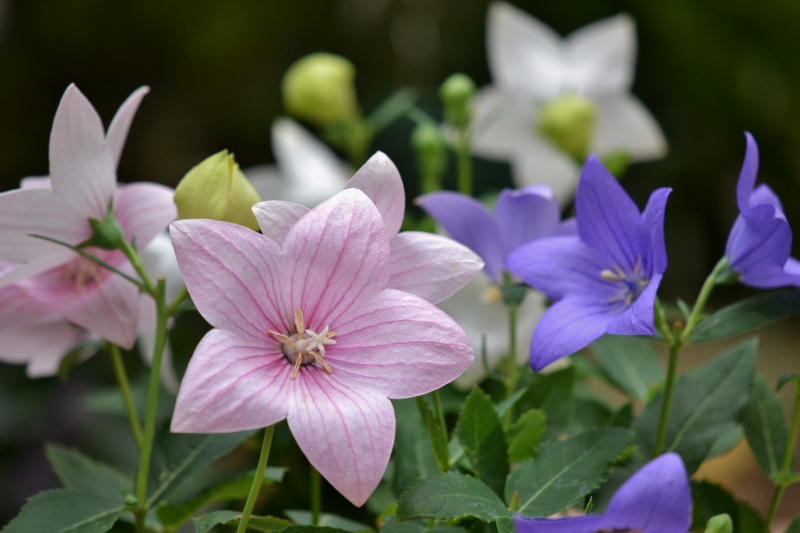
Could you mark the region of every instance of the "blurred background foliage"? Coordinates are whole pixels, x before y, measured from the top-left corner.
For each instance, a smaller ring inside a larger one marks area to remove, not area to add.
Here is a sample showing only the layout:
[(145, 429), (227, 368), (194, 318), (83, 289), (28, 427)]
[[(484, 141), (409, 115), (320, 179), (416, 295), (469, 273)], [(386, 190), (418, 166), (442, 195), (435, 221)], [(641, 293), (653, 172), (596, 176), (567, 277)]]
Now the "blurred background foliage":
[[(48, 173), (47, 146), (53, 116), (65, 86), (74, 81), (96, 107), (107, 124), (119, 104), (140, 84), (152, 87), (134, 122), (119, 170), (121, 181), (153, 180), (173, 186), (196, 162), (226, 147), (244, 167), (271, 161), (270, 123), (281, 114), (280, 79), (290, 64), (310, 52), (327, 51), (348, 57), (358, 68), (356, 82), (362, 106), (368, 113), (396, 88), (411, 85), (421, 90), (420, 106), (437, 117), (441, 114), (435, 90), (446, 76), (458, 70), (472, 76), (480, 87), (490, 81), (485, 54), (485, 19), (488, 0), (341, 0), (207, 1), (1, 0), (0, 15), (0, 190), (15, 188), (22, 177)], [(624, 11), (634, 16), (638, 26), (639, 51), (634, 92), (659, 120), (671, 147), (663, 161), (631, 166), (624, 184), (641, 206), (656, 186), (674, 187), (667, 214), (666, 235), (670, 265), (663, 284), (662, 300), (693, 299), (702, 281), (721, 254), (736, 211), (734, 186), (744, 153), (743, 129), (753, 132), (761, 148), (760, 181), (768, 182), (782, 199), (791, 226), (800, 230), (800, 13), (800, 3), (790, 0), (675, 0), (663, 1), (575, 0), (569, 1), (517, 0), (512, 2), (564, 34), (595, 20)], [(0, 378), (0, 525), (15, 514), (27, 496), (54, 483), (42, 454), (43, 437), (86, 447), (122, 446), (113, 435), (125, 430), (108, 420), (101, 434), (86, 435), (86, 427), (99, 421), (81, 410), (86, 390), (114, 382), (107, 359), (98, 357), (78, 369), (65, 387), (53, 379), (30, 383), (21, 368), (2, 365)], [(403, 118), (376, 137), (372, 150), (382, 149), (398, 164), (412, 199), (416, 191), (414, 157), (408, 140), (413, 123)], [(510, 185), (506, 164), (477, 164), (478, 193)], [(746, 289), (732, 286), (716, 292), (717, 304), (745, 295)], [(800, 366), (795, 343), (780, 366), (789, 371)]]

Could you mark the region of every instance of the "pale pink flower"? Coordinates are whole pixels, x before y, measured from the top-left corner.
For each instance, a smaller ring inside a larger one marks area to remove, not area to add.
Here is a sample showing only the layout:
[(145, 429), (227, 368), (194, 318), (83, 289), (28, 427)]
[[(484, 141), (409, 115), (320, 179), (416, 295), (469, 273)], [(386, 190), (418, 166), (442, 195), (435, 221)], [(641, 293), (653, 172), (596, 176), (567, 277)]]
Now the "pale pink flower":
[(229, 432), (267, 427), (285, 419), (302, 451), (323, 476), (352, 503), (362, 506), (380, 481), (392, 451), (396, 422), (389, 398), (408, 398), (431, 392), (456, 378), (475, 359), (470, 343), (462, 329), (442, 311), (419, 297), (387, 287), (390, 279), (390, 247), (387, 232), (380, 213), (362, 191), (346, 189), (289, 225), (280, 242), (237, 225), (207, 220), (188, 220), (172, 223), (171, 234), (183, 276), (198, 310), (214, 327), (198, 345), (183, 380), (172, 422), (173, 432)]
[[(131, 122), (141, 100), (148, 90), (144, 87), (137, 90), (123, 103), (106, 132), (96, 111), (85, 97), (74, 85), (70, 85), (63, 96), (55, 117), (50, 139), (50, 174), (47, 179), (26, 179), (22, 188), (0, 194), (0, 260), (18, 265), (0, 274), (0, 286), (16, 282), (31, 296), (65, 319), (125, 348), (131, 348), (135, 342), (139, 309), (139, 290), (129, 282), (62, 246), (31, 237), (38, 234), (73, 245), (82, 244), (94, 234), (88, 219), (103, 219), (112, 203), (116, 218), (129, 241), (134, 239), (138, 247), (143, 247), (177, 216), (170, 189), (150, 182), (117, 186), (116, 168)], [(132, 266), (121, 252), (88, 248), (87, 251), (122, 271), (133, 274)]]
[[(429, 233), (412, 231), (400, 232), (406, 206), (403, 182), (395, 165), (386, 154), (377, 151), (349, 181), (345, 188), (353, 188), (362, 190), (375, 205), (383, 218), (391, 249), (389, 287), (414, 294), (434, 303), (447, 299), (469, 282), (483, 268), (483, 261), (468, 248), (446, 237)], [(279, 201), (265, 201), (254, 205), (253, 210), (265, 235), (281, 246), (289, 229), (301, 217), (308, 212), (308, 208), (291, 202)]]

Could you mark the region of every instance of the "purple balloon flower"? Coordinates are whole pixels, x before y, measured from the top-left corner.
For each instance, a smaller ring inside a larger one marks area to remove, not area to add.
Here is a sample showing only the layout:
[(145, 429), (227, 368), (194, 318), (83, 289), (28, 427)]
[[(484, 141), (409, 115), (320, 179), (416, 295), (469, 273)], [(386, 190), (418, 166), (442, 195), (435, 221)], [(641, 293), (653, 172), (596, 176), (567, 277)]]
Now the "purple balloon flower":
[(759, 157), (757, 144), (749, 132), (745, 132), (747, 145), (745, 157), (737, 185), (737, 202), (740, 212), (731, 230), (726, 247), (726, 254), (730, 259), (730, 268), (739, 274), (741, 283), (758, 288), (773, 288), (789, 285), (800, 286), (800, 261), (791, 257), (792, 233), (777, 195), (764, 183), (755, 188), (755, 182), (758, 171)]
[(653, 192), (642, 214), (618, 182), (595, 156), (590, 156), (582, 170), (576, 193), (576, 218), (578, 235), (540, 239), (524, 245), (511, 254), (506, 261), (506, 268), (556, 302), (543, 316), (534, 333), (530, 350), (532, 367), (537, 371), (558, 359), (572, 354), (606, 333), (621, 335), (654, 335), (654, 301), (667, 261), (663, 230), (664, 212), (670, 189), (662, 188)]
[(687, 533), (691, 524), (692, 502), (687, 473), (680, 457), (674, 453), (667, 453), (649, 462), (640, 469), (617, 490), (603, 514), (557, 519), (534, 519), (517, 516), (515, 520), (515, 533), (586, 533), (600, 531), (640, 531), (648, 533)]
[(506, 257), (518, 247), (533, 240), (554, 235), (564, 235), (574, 233), (573, 221), (560, 223), (560, 207), (550, 188), (543, 185), (536, 185), (517, 190), (504, 189), (498, 197), (494, 214), (490, 213), (480, 201), (460, 193), (445, 191), (426, 194), (417, 199), (416, 203), (423, 209), (456, 241), (468, 247), (480, 256), (485, 262), (484, 271), (491, 280), (497, 283), (502, 281), (503, 267)]

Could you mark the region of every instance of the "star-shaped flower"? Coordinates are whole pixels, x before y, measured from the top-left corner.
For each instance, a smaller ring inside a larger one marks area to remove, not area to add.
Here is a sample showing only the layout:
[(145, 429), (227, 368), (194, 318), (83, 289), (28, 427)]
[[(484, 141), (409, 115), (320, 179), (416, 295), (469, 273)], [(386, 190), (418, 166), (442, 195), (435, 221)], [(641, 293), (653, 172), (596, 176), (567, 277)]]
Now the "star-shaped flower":
[(618, 182), (603, 166), (595, 156), (590, 156), (583, 168), (577, 189), (575, 210), (578, 235), (539, 239), (522, 246), (508, 257), (505, 267), (555, 302), (543, 316), (534, 333), (531, 343), (531, 365), (538, 371), (554, 361), (577, 351), (606, 333), (621, 335), (654, 335), (654, 301), (667, 261), (663, 230), (664, 212), (670, 189), (662, 188), (653, 192), (644, 211), (640, 211)]
[[(82, 244), (94, 235), (89, 218), (103, 220), (111, 206), (127, 239), (142, 247), (176, 218), (171, 189), (150, 182), (117, 186), (116, 168), (132, 119), (147, 88), (138, 89), (122, 105), (112, 121), (106, 133), (98, 115), (87, 99), (74, 85), (69, 85), (56, 112), (50, 139), (50, 174), (48, 178), (26, 179), (22, 188), (0, 194), (0, 260), (17, 265), (0, 275), (0, 286), (18, 282), (30, 295), (67, 320), (125, 348), (131, 348), (135, 342), (139, 307), (138, 289), (134, 285), (64, 247), (29, 236), (38, 234), (73, 245)], [(133, 268), (121, 252), (87, 248), (88, 252), (126, 273), (133, 273)]]
[(645, 533), (687, 533), (691, 525), (692, 511), (692, 501), (687, 472), (680, 456), (674, 453), (667, 453), (649, 462), (642, 467), (617, 490), (603, 513), (598, 515), (590, 514), (576, 517), (556, 519), (534, 519), (518, 516), (515, 520), (515, 532), (520, 533), (580, 533), (610, 531), (639, 531)]
[[(473, 151), (478, 155), (511, 161), (515, 181), (519, 187), (540, 183), (548, 184), (562, 202), (571, 198), (579, 172), (579, 160), (590, 152), (604, 155), (622, 151), (635, 162), (663, 157), (667, 149), (663, 134), (652, 116), (629, 91), (633, 82), (636, 50), (635, 24), (629, 16), (621, 15), (601, 20), (580, 29), (564, 39), (537, 19), (507, 3), (497, 2), (489, 7), (487, 34), (488, 62), (495, 84), (480, 91), (475, 100), (475, 130)], [(568, 134), (559, 147), (541, 134), (543, 113), (565, 113), (570, 116), (554, 116), (555, 120), (577, 120), (579, 130)], [(570, 155), (562, 148), (576, 142), (587, 145), (585, 153)], [(563, 99), (559, 106), (551, 106), (559, 99)]]
[[(275, 210), (269, 227), (259, 218), (266, 236), (229, 223), (204, 220), (188, 220), (172, 223), (171, 234), (183, 276), (198, 310), (214, 327), (198, 345), (183, 379), (172, 422), (173, 432), (228, 432), (266, 427), (285, 419), (302, 451), (326, 479), (355, 505), (362, 505), (376, 487), (386, 467), (394, 442), (395, 420), (390, 398), (406, 398), (427, 393), (455, 379), (475, 359), (469, 341), (459, 326), (439, 309), (417, 296), (388, 287), (391, 272), (389, 238), (380, 212), (363, 192), (349, 188), (297, 219), (290, 213), (284, 225)], [(275, 233), (285, 226), (282, 237), (276, 240)]]
[(757, 143), (749, 132), (745, 132), (747, 146), (746, 153), (737, 186), (737, 202), (740, 212), (730, 232), (725, 253), (730, 259), (730, 268), (740, 275), (739, 281), (747, 285), (759, 288), (772, 288), (790, 285), (800, 287), (800, 260), (790, 257), (792, 242), (792, 233), (783, 211), (781, 203), (776, 194), (765, 183), (755, 187), (759, 164), (759, 155)]

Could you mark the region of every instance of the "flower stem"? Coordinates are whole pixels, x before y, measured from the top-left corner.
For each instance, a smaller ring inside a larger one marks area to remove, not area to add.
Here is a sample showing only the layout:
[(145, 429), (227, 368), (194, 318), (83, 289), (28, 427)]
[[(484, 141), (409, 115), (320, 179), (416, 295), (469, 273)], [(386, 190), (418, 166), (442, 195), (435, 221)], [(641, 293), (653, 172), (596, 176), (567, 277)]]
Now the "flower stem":
[(106, 342), (106, 350), (110, 355), (116, 376), (121, 392), (133, 435), (138, 449), (141, 449), (142, 443), (142, 431), (140, 421), (133, 402), (129, 381), (126, 372), (123, 360), (118, 346), (112, 343)]
[(516, 341), (517, 319), (517, 304), (507, 304), (509, 325), (509, 351), (506, 362), (506, 397), (510, 397), (515, 392), (519, 375), (516, 360)]
[(471, 196), (473, 192), (472, 161), (471, 156), (471, 145), (467, 131), (462, 131), (456, 147), (456, 151), (458, 164), (458, 190), (463, 194)]
[(146, 292), (156, 298), (156, 290), (145, 269), (136, 250), (129, 243), (123, 243), (124, 245), (120, 249), (129, 260), (139, 276)]
[(682, 345), (680, 339), (680, 326), (675, 329), (674, 336), (674, 340), (670, 347), (669, 361), (667, 379), (665, 386), (655, 446), (654, 445), (653, 457), (657, 457), (661, 454), (664, 444), (675, 379), (677, 371), (677, 365)]
[(165, 278), (159, 277), (154, 293), (157, 312), (157, 322), (156, 337), (149, 383), (147, 407), (145, 418), (144, 431), (136, 482), (136, 497), (138, 501), (136, 527), (137, 533), (144, 533), (144, 522), (148, 508), (146, 497), (147, 486), (155, 429), (157, 407), (160, 384), (160, 375), (167, 331), (167, 316), (165, 298)]
[(185, 284), (178, 294), (174, 299), (168, 306), (167, 311), (168, 316), (173, 316), (178, 313), (178, 309), (183, 302), (188, 296), (188, 290)]
[[(790, 472), (792, 465), (792, 459), (795, 449), (798, 430), (800, 427), (800, 384), (795, 384), (795, 400), (793, 409), (791, 426), (788, 435), (781, 468), (781, 473), (786, 473)], [(770, 533), (771, 526), (779, 508), (784, 493), (788, 485), (784, 482), (779, 482), (776, 486), (774, 490), (772, 499), (764, 526), (764, 533)]]
[(710, 295), (717, 282), (718, 274), (729, 266), (730, 262), (729, 258), (725, 256), (718, 261), (711, 273), (705, 280), (694, 306), (687, 320), (686, 325), (680, 337), (681, 344), (688, 344), (693, 330), (697, 323), (701, 320), (704, 309)]
[(439, 389), (435, 389), (432, 394), (434, 406), (439, 424), (444, 437), (444, 441), (447, 442), (448, 438), (447, 431), (447, 427), (444, 412), (441, 401)]
[(320, 475), (316, 468), (312, 465), (310, 465), (310, 482), (311, 504), (311, 525), (315, 527), (319, 525), (319, 519), (321, 511), (321, 482)]
[(237, 533), (241, 533), (245, 532), (256, 500), (262, 484), (265, 470), (270, 452), (274, 430), (274, 426), (270, 426), (265, 429), (261, 452), (257, 468), (245, 506), (237, 528)]

